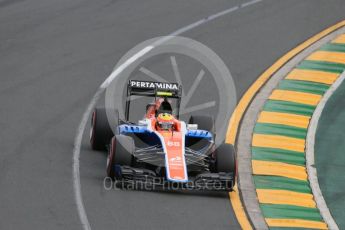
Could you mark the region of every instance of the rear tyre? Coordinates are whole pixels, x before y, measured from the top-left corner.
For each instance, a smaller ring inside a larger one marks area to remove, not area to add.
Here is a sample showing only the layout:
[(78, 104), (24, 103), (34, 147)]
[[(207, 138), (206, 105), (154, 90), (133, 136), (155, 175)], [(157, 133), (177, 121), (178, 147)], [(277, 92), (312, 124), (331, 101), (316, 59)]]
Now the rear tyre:
[(113, 133), (108, 122), (108, 121), (105, 108), (95, 108), (92, 114), (91, 121), (90, 136), (90, 140), (91, 148), (94, 150), (106, 150), (106, 147), (109, 143), (113, 135)]
[(119, 178), (121, 177), (120, 172), (116, 171), (116, 165), (127, 166), (131, 166), (132, 162), (132, 158), (135, 148), (134, 140), (131, 137), (123, 135), (115, 135), (111, 140), (108, 153), (107, 164), (107, 175), (114, 180), (115, 178)]
[(211, 132), (213, 135), (215, 132), (215, 127), (214, 122), (215, 124), (213, 117), (209, 116), (195, 115), (197, 116), (191, 116), (189, 122), (189, 124), (196, 124), (198, 125), (198, 129), (205, 130)]
[[(213, 135), (213, 137), (214, 141), (216, 137), (215, 132), (215, 123), (213, 117), (209, 116), (195, 115), (197, 116), (191, 116), (189, 120), (189, 124), (196, 124), (198, 125), (198, 129), (203, 130), (205, 130), (209, 132)], [(209, 143), (210, 142), (205, 139), (196, 138), (194, 141), (190, 137), (190, 146), (188, 146), (197, 151), (203, 148), (209, 144)], [(212, 154), (212, 152), (208, 152), (207, 155)]]

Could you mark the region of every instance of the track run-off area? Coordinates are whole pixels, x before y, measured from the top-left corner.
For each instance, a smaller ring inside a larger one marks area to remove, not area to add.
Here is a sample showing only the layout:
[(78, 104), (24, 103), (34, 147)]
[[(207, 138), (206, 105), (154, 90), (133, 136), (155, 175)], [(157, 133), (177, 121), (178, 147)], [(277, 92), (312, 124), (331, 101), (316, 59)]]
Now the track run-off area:
[[(345, 22), (343, 21), (323, 31), (300, 45), (285, 55), (264, 73), (269, 73), (273, 68), (280, 68), (276, 73), (268, 75), (270, 78), (251, 104), (244, 119), (239, 139), (239, 151), (243, 154), (239, 156), (243, 169), (239, 168), (240, 178), (244, 178), (244, 185), (240, 182), (240, 188), (244, 189), (243, 196), (250, 217), (256, 228), (260, 229), (281, 227), (298, 228), (323, 229), (329, 228), (334, 229), (338, 228), (329, 211), (319, 188), (314, 162), (314, 138), (319, 116), (325, 102), (339, 85), (343, 79), (342, 58), (343, 53), (341, 49)], [(256, 207), (261, 209), (263, 215), (259, 217), (255, 211)], [(263, 84), (259, 81), (267, 75), (262, 74), (255, 84)], [(253, 174), (253, 179), (246, 179)], [(258, 199), (252, 199), (253, 194)]]
[[(140, 1), (52, 1), (35, 0), (31, 1), (0, 1), (0, 49), (2, 54), (0, 58), (1, 79), (0, 90), (2, 120), (0, 124), (1, 146), (0, 177), (1, 229), (82, 229), (75, 198), (72, 155), (76, 133), (84, 112), (97, 89), (112, 71), (114, 66), (121, 56), (141, 41), (171, 33), (201, 20), (207, 21), (183, 31), (180, 35), (194, 39), (208, 46), (222, 58), (234, 77), (238, 98), (242, 97), (251, 84), (276, 60), (288, 51), (315, 34), (343, 19), (344, 5), (341, 0), (328, 2), (311, 0), (301, 1), (262, 1), (246, 6), (246, 1), (160, 1), (156, 0)], [(80, 189), (89, 224), (92, 229), (107, 229), (115, 227), (119, 229), (239, 229), (240, 225), (230, 202), (228, 194), (188, 194), (176, 192), (107, 191), (103, 188), (106, 154), (91, 151), (88, 142), (88, 133), (84, 132), (80, 144)], [(211, 20), (206, 18), (213, 15), (219, 16)], [(236, 9), (227, 14), (225, 10)]]

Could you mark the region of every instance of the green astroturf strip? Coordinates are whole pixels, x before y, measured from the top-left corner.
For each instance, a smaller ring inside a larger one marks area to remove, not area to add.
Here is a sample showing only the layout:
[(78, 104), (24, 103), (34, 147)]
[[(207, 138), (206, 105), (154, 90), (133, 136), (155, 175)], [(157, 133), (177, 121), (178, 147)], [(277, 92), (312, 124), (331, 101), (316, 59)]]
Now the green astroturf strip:
[(324, 84), (305, 81), (295, 80), (282, 80), (279, 84), (278, 88), (280, 89), (287, 90), (302, 92), (307, 93), (317, 94), (322, 95), (328, 90), (329, 86), (329, 85)]
[(313, 113), (315, 109), (315, 106), (298, 103), (284, 101), (274, 100), (268, 100), (265, 104), (263, 110), (265, 111), (278, 112), (295, 114), (308, 116), (312, 116)]
[(252, 159), (257, 160), (268, 161), (281, 162), (285, 163), (290, 164), (305, 166), (305, 156), (303, 152), (298, 152), (280, 149), (273, 148), (257, 147), (252, 147)]
[(287, 190), (295, 192), (308, 193), (312, 193), (310, 186), (308, 181), (303, 181), (284, 177), (276, 176), (270, 176), (254, 175), (253, 177), (255, 185), (257, 189), (270, 189), (283, 190)]
[(323, 71), (337, 73), (341, 73), (344, 71), (345, 67), (345, 65), (344, 64), (330, 63), (331, 62), (318, 61), (304, 60), (295, 68), (300, 69), (305, 69)]
[(265, 218), (289, 219), (299, 219), (315, 221), (322, 221), (322, 218), (317, 208), (310, 208), (297, 206), (289, 205), (267, 204), (260, 204), (260, 206)]
[(325, 51), (340, 52), (345, 52), (345, 44), (343, 44), (329, 43), (324, 45), (319, 49)]
[(254, 130), (254, 133), (271, 135), (275, 135), (286, 136), (296, 138), (305, 139), (307, 134), (307, 129), (296, 127), (284, 125), (277, 124), (263, 123), (256, 123)]

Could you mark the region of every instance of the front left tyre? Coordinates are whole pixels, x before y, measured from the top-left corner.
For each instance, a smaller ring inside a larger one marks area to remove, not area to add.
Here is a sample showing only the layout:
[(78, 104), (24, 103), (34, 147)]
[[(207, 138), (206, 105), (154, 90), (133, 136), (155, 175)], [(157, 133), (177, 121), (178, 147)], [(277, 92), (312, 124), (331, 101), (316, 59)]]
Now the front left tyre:
[(216, 168), (218, 172), (233, 173), (237, 172), (236, 171), (236, 156), (234, 147), (230, 144), (224, 143), (217, 148), (216, 153)]
[(236, 183), (237, 169), (236, 153), (233, 145), (227, 143), (223, 143), (216, 149), (215, 156), (216, 163), (215, 166), (216, 172), (221, 173), (233, 173), (234, 182), (233, 185)]

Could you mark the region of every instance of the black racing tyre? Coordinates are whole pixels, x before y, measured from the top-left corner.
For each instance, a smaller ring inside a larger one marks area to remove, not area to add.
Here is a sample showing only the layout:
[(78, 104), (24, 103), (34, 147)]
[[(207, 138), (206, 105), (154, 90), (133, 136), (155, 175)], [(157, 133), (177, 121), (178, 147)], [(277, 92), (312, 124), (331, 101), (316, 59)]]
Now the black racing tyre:
[(195, 115), (196, 116), (191, 116), (189, 120), (189, 124), (196, 124), (198, 125), (198, 129), (205, 130), (210, 132), (214, 134), (215, 132), (215, 123), (213, 117), (209, 116)]
[(216, 153), (216, 170), (217, 172), (234, 173), (235, 176), (236, 174), (236, 154), (233, 145), (225, 143), (223, 143), (217, 148)]
[(105, 108), (95, 108), (92, 114), (91, 120), (90, 137), (90, 143), (93, 150), (106, 150), (106, 146), (110, 143), (111, 138), (113, 137), (113, 133), (108, 122), (108, 121)]
[(131, 166), (132, 162), (132, 158), (135, 148), (134, 140), (131, 137), (123, 135), (115, 135), (111, 140), (108, 152), (107, 165), (107, 174), (110, 178), (114, 179), (120, 175), (115, 175), (115, 165), (127, 166)]

